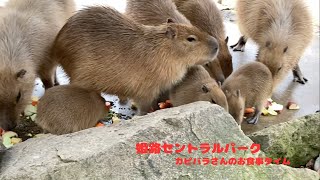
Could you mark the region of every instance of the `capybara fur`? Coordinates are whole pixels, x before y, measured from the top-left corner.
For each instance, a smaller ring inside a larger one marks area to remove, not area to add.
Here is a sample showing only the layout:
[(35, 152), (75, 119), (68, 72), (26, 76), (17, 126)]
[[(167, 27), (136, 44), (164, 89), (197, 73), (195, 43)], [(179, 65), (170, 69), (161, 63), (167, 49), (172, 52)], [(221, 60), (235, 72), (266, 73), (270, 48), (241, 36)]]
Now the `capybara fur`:
[(207, 71), (205, 70), (203, 66), (194, 66), (189, 69), (187, 74), (184, 79), (173, 88), (170, 92), (170, 99), (173, 106), (178, 106), (191, 103), (198, 101), (208, 101), (214, 104), (216, 104), (222, 107), (228, 112), (228, 103), (226, 97), (224, 93), (221, 89), (221, 84), (219, 84), (213, 79), (211, 77)]
[(253, 117), (247, 119), (247, 122), (251, 124), (256, 124), (258, 121), (261, 114), (262, 109), (268, 98), (270, 98), (272, 94), (273, 84), (273, 80), (272, 75), (269, 69), (263, 64), (259, 62), (251, 62), (242, 66), (228, 77), (222, 86), (222, 89), (225, 93), (228, 102), (229, 108), (229, 112), (240, 126), (243, 120), (244, 112), (245, 108), (250, 107), (255, 107), (255, 113)]
[[(11, 0), (7, 2), (6, 7), (2, 8), (0, 12), (0, 127), (6, 130), (12, 130), (16, 125), (20, 114), (31, 100), (31, 96), (33, 89), (36, 76), (40, 77), (46, 87), (52, 87), (55, 68), (51, 68), (52, 62), (49, 57), (49, 53), (55, 38), (61, 28), (66, 21), (66, 14), (71, 14), (65, 10), (64, 4), (57, 0)], [(68, 6), (73, 3), (69, 0)]]
[[(229, 51), (228, 42), (229, 37), (226, 37), (224, 24), (223, 23), (223, 19), (220, 11), (213, 0), (172, 0), (176, 3), (177, 8), (191, 23), (193, 25), (197, 27), (201, 30), (206, 32), (210, 35), (214, 37), (218, 40), (220, 48), (217, 58), (219, 61), (222, 69), (223, 75), (226, 78), (231, 74), (233, 70), (232, 57)], [(208, 66), (210, 71), (216, 72), (217, 68), (214, 63), (210, 63), (206, 66)], [(217, 77), (212, 77), (219, 81), (224, 81), (220, 77), (222, 76), (220, 75)], [(212, 72), (211, 75), (215, 75)]]
[(306, 5), (302, 0), (238, 0), (236, 5), (238, 20), (238, 24), (241, 32), (244, 36), (244, 40), (251, 38), (259, 47), (257, 60), (268, 66), (274, 77), (274, 87), (286, 76), (288, 72), (292, 70), (299, 71), (300, 74), (297, 76), (295, 75), (299, 82), (303, 83), (307, 80), (301, 74), (298, 64), (300, 58), (312, 40), (313, 35), (312, 18)]
[(45, 93), (43, 97), (41, 97), (38, 104), (37, 115), (35, 122), (45, 131), (54, 134), (64, 134), (71, 133), (85, 129), (90, 128), (95, 126), (99, 120), (103, 119), (107, 112), (105, 106), (105, 102), (99, 93), (80, 88), (76, 86), (70, 85), (62, 85), (60, 86), (56, 86), (49, 89)]
[(208, 63), (203, 67), (209, 72), (210, 76), (214, 79), (219, 83), (219, 81), (222, 85), (225, 80), (225, 77), (222, 70), (220, 63), (218, 59), (214, 59), (212, 62)]
[(96, 6), (97, 7), (90, 7), (80, 11), (70, 19), (62, 29), (58, 35), (54, 45), (52, 54), (70, 77), (70, 82), (84, 88), (128, 98), (133, 100), (137, 104), (139, 116), (147, 113), (150, 108), (153, 101), (157, 98), (160, 93), (169, 89), (183, 78), (186, 73), (188, 68), (195, 65), (201, 65), (212, 61), (217, 54), (219, 46), (215, 38), (207, 34), (192, 26), (173, 23), (169, 18), (168, 22), (158, 26), (147, 26), (136, 22), (122, 14), (112, 8)]
[(190, 25), (191, 24), (189, 20), (183, 15), (178, 11), (175, 5), (172, 1), (173, 0), (127, 0), (126, 13), (126, 14), (137, 22), (146, 25), (153, 25), (153, 26), (162, 24), (168, 21), (167, 20), (167, 19), (171, 19), (176, 23), (188, 24)]

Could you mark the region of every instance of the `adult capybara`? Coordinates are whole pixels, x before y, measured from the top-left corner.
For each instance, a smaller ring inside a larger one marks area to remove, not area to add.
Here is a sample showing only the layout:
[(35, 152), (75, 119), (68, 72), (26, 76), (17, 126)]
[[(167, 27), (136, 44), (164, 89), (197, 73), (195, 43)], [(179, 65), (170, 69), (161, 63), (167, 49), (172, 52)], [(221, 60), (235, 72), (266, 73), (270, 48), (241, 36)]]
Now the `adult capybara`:
[(104, 118), (107, 113), (104, 100), (99, 93), (83, 89), (76, 86), (70, 85), (62, 85), (60, 86), (56, 86), (51, 88), (46, 91), (43, 97), (39, 100), (37, 112), (37, 116), (35, 122), (44, 130), (53, 134), (65, 134), (74, 132), (89, 128), (94, 127), (100, 119)]
[(20, 114), (31, 100), (31, 96), (35, 81), (36, 76), (39, 76), (47, 89), (53, 85), (54, 71), (49, 54), (53, 42), (58, 32), (66, 21), (66, 17), (72, 13), (73, 1), (69, 0), (63, 1), (69, 3), (62, 3), (61, 0), (10, 0), (0, 12), (0, 127), (6, 130), (12, 130), (16, 125)]
[(208, 101), (214, 104), (217, 104), (224, 108), (228, 112), (228, 103), (226, 97), (224, 93), (221, 89), (221, 86), (213, 79), (211, 77), (207, 71), (201, 66), (194, 66), (189, 69), (187, 74), (183, 80), (172, 88), (170, 92), (170, 99), (173, 106), (178, 106), (191, 103), (198, 101)]
[(232, 115), (239, 125), (241, 125), (244, 115), (244, 111), (246, 107), (255, 107), (255, 113), (253, 117), (247, 119), (248, 124), (256, 124), (258, 121), (262, 111), (262, 109), (268, 98), (270, 98), (272, 94), (273, 86), (273, 80), (272, 75), (268, 67), (263, 64), (259, 62), (252, 62), (242, 66), (228, 77), (222, 86), (222, 90), (224, 91), (227, 98), (228, 103), (229, 107), (229, 113)]
[(246, 42), (248, 38), (251, 38), (254, 42), (258, 44), (259, 48), (257, 60), (268, 66), (274, 77), (274, 87), (286, 76), (289, 71), (293, 71), (294, 76), (296, 81), (303, 84), (308, 80), (302, 76), (298, 63), (306, 48), (312, 40), (313, 35), (312, 20), (305, 3), (301, 0), (237, 0), (237, 9), (238, 23), (240, 30), (243, 35), (240, 39), (238, 43), (231, 47), (236, 48), (233, 50), (243, 50)]
[(169, 18), (168, 23), (157, 26), (147, 26), (140, 24), (111, 8), (98, 6), (88, 8), (80, 11), (70, 19), (62, 29), (56, 39), (52, 54), (62, 66), (70, 78), (71, 84), (75, 84), (83, 88), (120, 96), (130, 98), (136, 103), (139, 110), (138, 114), (142, 115), (147, 113), (150, 108), (152, 103), (160, 93), (169, 89), (183, 78), (186, 73), (188, 68), (195, 65), (201, 65), (210, 62), (217, 54), (219, 46), (216, 39), (190, 25), (174, 24)]
[(172, 1), (173, 0), (127, 0), (126, 12), (124, 13), (133, 19), (137, 22), (146, 25), (158, 25), (162, 24), (168, 20), (166, 19), (171, 19), (176, 23), (188, 24), (191, 25), (190, 21), (183, 15), (178, 11), (176, 6), (175, 5)]
[[(215, 3), (211, 0), (172, 0), (176, 3), (177, 8), (193, 25), (197, 27), (201, 30), (206, 32), (217, 39), (219, 43), (220, 49), (217, 58), (219, 61), (222, 69), (223, 75), (227, 78), (231, 74), (233, 70), (232, 57), (229, 51), (227, 43), (229, 38), (226, 37), (224, 24), (223, 23), (223, 19), (221, 14)], [(212, 71), (211, 75), (217, 74), (217, 66), (213, 63), (207, 64), (209, 70)], [(221, 76), (216, 77), (212, 77), (221, 82), (224, 80)]]

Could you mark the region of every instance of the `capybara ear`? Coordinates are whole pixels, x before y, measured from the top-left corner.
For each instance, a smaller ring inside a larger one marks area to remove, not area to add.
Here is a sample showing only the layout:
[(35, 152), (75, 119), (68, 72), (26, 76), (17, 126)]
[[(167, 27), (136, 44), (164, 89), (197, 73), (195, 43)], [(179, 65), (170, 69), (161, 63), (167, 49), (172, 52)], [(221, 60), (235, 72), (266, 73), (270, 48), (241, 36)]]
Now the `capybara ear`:
[(236, 93), (237, 97), (240, 98), (241, 94), (240, 90), (237, 90)]
[(176, 29), (172, 28), (174, 27), (168, 26), (167, 28), (166, 35), (168, 38), (173, 39), (176, 35)]
[(202, 86), (202, 90), (204, 93), (208, 93), (209, 91), (208, 87), (205, 85)]
[(227, 44), (229, 39), (228, 35), (225, 40), (226, 45)]
[(173, 19), (169, 18), (168, 17), (167, 22), (168, 24), (173, 23), (175, 23)]
[(18, 79), (19, 78), (23, 78), (27, 72), (26, 70), (22, 69), (16, 74), (16, 78)]

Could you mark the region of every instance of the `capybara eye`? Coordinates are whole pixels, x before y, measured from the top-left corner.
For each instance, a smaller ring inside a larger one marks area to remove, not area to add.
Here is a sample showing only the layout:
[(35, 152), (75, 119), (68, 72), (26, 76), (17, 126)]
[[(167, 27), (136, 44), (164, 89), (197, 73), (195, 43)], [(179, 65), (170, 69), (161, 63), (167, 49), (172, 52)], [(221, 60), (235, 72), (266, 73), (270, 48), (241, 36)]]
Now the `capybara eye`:
[(207, 66), (205, 67), (209, 67), (209, 63), (205, 64)]
[(186, 39), (190, 42), (192, 42), (196, 41), (196, 38), (194, 36), (190, 36)]
[(286, 47), (283, 52), (286, 53), (288, 49), (288, 47)]
[(16, 98), (16, 102), (20, 102), (19, 101), (21, 97), (21, 92), (19, 92)]
[(216, 103), (212, 98), (211, 103), (216, 104)]

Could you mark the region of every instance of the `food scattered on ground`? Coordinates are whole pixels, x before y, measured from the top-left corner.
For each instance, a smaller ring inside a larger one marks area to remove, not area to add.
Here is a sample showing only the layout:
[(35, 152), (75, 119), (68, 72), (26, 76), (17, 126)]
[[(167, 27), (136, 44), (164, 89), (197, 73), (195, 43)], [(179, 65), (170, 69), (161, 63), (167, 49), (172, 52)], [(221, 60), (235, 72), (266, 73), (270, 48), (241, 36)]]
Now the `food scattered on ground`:
[(2, 137), (3, 145), (7, 148), (9, 148), (18, 143), (22, 142), (22, 139), (20, 138), (18, 138), (18, 134), (14, 132), (10, 131), (6, 131), (8, 132), (4, 132), (2, 135)]
[(253, 108), (246, 108), (245, 110), (245, 114), (251, 114), (255, 112), (255, 109)]
[(287, 107), (287, 109), (292, 110), (297, 110), (301, 108), (298, 106), (299, 105), (293, 102), (288, 102)]
[(173, 107), (173, 105), (172, 105), (170, 100), (165, 100), (167, 101), (158, 103), (160, 109), (164, 109)]
[(269, 115), (276, 116), (281, 113), (283, 109), (283, 105), (279, 104), (275, 102), (271, 99), (268, 99), (268, 100), (265, 106), (262, 111), (262, 115), (267, 116)]

